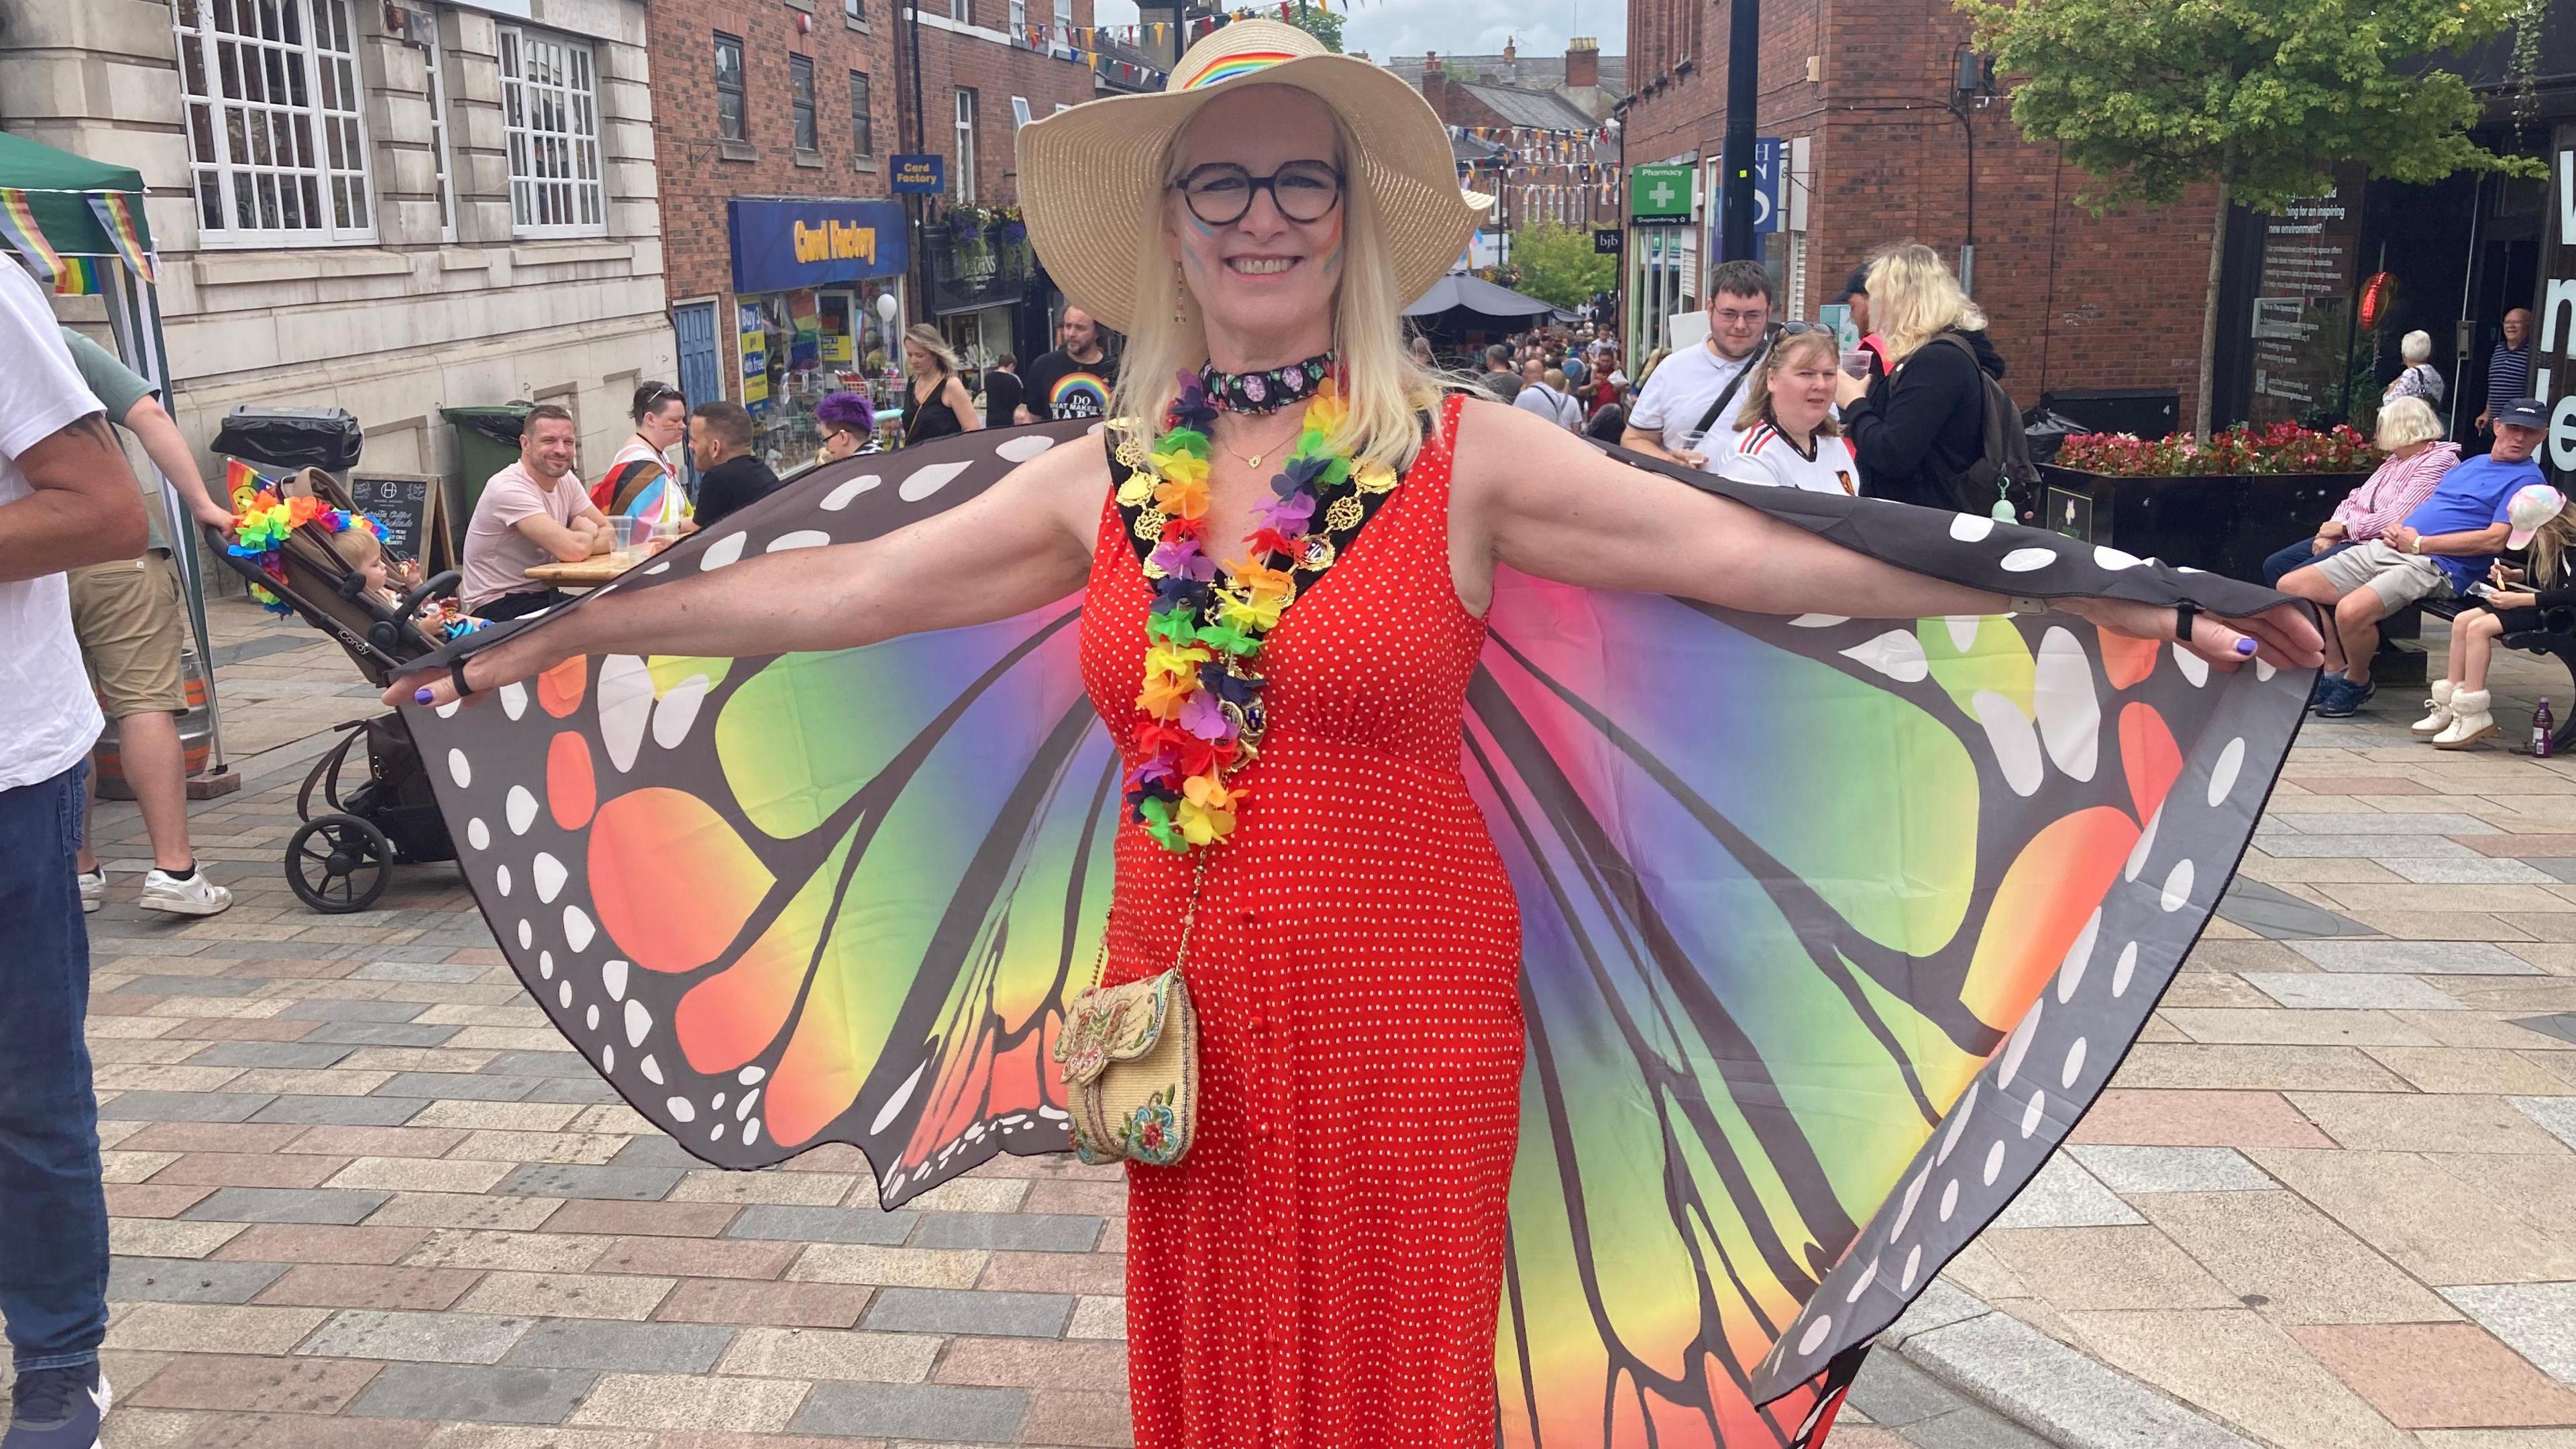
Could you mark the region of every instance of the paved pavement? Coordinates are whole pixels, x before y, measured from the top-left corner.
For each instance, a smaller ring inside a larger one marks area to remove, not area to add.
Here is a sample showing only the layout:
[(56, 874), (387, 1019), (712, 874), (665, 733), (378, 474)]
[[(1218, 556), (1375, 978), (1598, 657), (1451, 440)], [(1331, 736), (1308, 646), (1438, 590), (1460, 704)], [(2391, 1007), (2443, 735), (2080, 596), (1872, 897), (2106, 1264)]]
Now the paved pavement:
[[(372, 697), (335, 647), (230, 602), (216, 607), (220, 680), (248, 789), (196, 809), (200, 861), (240, 894), (230, 914), (197, 924), (146, 918), (131, 902), (145, 852), (131, 807), (101, 808), (101, 852), (124, 867), (93, 927), (96, 1050), (115, 1248), (110, 1447), (366, 1446), (370, 1449), (787, 1449), (881, 1443), (1124, 1446), (1122, 1196), (1114, 1175), (1060, 1158), (1004, 1159), (894, 1215), (877, 1212), (856, 1155), (830, 1148), (754, 1175), (703, 1171), (610, 1096), (520, 992), (449, 867), (410, 868), (372, 913), (323, 918), (294, 902), (278, 870), (303, 764)], [(2288, 1449), (2576, 1449), (2576, 797), (2576, 764), (2433, 751), (2404, 737), (2405, 700), (2307, 733), (2229, 905), (2075, 1143), (1909, 1315), (1865, 1373), (1836, 1449), (2276, 1445)], [(2567, 681), (2518, 663), (2498, 686), (2514, 705)]]

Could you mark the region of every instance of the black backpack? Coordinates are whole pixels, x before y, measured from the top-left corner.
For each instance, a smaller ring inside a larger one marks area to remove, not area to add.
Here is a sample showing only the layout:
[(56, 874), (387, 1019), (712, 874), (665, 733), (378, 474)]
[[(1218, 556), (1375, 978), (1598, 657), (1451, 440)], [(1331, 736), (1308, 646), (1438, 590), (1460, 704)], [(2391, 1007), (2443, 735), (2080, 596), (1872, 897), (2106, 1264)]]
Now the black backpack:
[(1997, 503), (2009, 503), (2013, 521), (2030, 522), (2038, 518), (2041, 500), (2040, 474), (2031, 457), (2018, 408), (2000, 381), (1985, 371), (1972, 344), (1955, 332), (1943, 331), (1926, 343), (1948, 343), (1965, 354), (1982, 386), (1981, 454), (1966, 469), (1946, 479), (1956, 505), (1965, 513), (1992, 513)]

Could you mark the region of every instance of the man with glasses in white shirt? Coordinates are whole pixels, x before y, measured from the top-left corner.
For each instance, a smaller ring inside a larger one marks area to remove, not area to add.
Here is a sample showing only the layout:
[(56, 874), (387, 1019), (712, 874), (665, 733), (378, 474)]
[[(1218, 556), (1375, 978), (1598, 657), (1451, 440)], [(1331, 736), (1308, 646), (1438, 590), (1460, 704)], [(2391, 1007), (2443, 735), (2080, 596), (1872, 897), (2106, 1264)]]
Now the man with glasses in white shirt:
[(1624, 447), (1704, 471), (1710, 466), (1702, 441), (1714, 431), (1723, 438), (1732, 435), (1727, 420), (1752, 364), (1758, 359), (1769, 329), (1775, 292), (1771, 278), (1759, 263), (1741, 260), (1722, 263), (1712, 274), (1706, 311), (1711, 329), (1703, 345), (1672, 353), (1656, 368), (1635, 399), (1621, 442)]

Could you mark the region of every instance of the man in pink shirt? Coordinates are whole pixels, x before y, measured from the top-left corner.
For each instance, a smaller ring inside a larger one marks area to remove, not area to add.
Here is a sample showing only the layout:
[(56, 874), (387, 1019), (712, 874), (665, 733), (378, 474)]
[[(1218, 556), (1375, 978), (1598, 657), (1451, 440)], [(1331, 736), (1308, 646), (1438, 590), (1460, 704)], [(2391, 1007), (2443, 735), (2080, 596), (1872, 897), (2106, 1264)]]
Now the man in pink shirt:
[(519, 618), (563, 601), (559, 592), (526, 576), (529, 568), (556, 561), (575, 562), (612, 549), (615, 532), (572, 469), (577, 447), (576, 425), (569, 411), (551, 403), (534, 407), (523, 424), (521, 459), (490, 478), (476, 504), (465, 539), (460, 600), (467, 614), (494, 620)]
[(2268, 557), (2263, 566), (2265, 582), (2277, 587), (2285, 575), (2318, 559), (2380, 537), (2430, 495), (2443, 477), (2459, 460), (2459, 447), (2442, 439), (2444, 429), (2439, 415), (2421, 397), (2406, 397), (2383, 404), (2377, 416), (2376, 445), (2389, 456), (2365, 482), (2348, 494), (2311, 539), (2303, 539)]

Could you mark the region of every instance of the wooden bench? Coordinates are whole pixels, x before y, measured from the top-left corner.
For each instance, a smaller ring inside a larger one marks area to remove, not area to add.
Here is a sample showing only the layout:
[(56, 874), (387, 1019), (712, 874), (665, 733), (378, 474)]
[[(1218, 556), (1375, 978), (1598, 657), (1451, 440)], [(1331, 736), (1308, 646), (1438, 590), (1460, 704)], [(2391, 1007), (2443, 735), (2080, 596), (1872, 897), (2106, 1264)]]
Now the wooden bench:
[[(2500, 646), (2553, 657), (2569, 670), (2571, 685), (2567, 705), (2552, 737), (2552, 754), (2561, 754), (2576, 746), (2576, 616), (2563, 620), (2565, 627), (2513, 632), (2499, 637)], [(2451, 621), (2474, 600), (2454, 599), (2420, 601), (2414, 608), (2423, 615)], [(2414, 651), (2418, 659), (2423, 658), (2420, 648)]]

